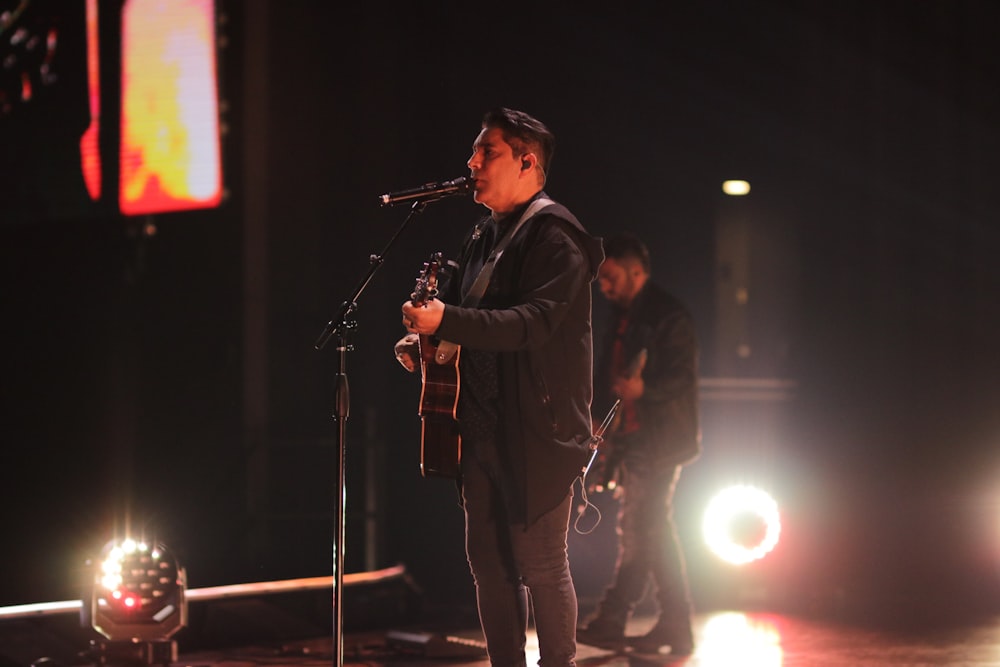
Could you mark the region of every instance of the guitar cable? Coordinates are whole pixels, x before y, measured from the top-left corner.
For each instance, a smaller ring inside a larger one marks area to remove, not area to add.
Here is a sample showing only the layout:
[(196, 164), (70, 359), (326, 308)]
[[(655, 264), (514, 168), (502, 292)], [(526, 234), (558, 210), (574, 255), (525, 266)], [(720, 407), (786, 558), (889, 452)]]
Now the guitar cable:
[[(604, 440), (603, 435), (612, 422), (621, 404), (621, 400), (619, 397), (612, 406), (599, 427), (592, 435), (587, 445), (591, 451), (591, 455), (587, 463), (581, 470), (580, 480), (582, 505), (578, 506), (576, 519), (574, 523), (574, 530), (579, 534), (588, 534), (594, 531), (602, 520), (602, 515), (598, 507), (591, 503), (588, 498), (586, 477), (599, 452), (600, 445)], [(588, 508), (593, 508), (597, 518), (589, 529), (583, 530), (579, 526)]]

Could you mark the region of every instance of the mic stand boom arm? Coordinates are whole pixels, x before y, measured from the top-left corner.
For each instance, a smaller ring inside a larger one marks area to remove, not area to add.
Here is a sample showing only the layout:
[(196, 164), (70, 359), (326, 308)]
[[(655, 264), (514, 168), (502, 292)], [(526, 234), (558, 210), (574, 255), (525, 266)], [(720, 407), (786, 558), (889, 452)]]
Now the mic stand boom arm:
[(343, 579), (346, 502), (346, 424), (350, 410), (349, 384), (346, 369), (346, 353), (354, 348), (347, 343), (347, 334), (358, 326), (352, 316), (357, 307), (358, 299), (384, 261), (385, 256), (415, 216), (423, 211), (427, 200), (417, 200), (413, 204), (406, 218), (384, 247), (381, 254), (371, 256), (367, 273), (358, 283), (348, 299), (342, 302), (336, 315), (328, 323), (314, 345), (317, 350), (323, 349), (332, 337), (337, 337), (336, 349), (338, 356), (336, 374), (333, 418), (337, 421), (336, 438), (338, 492), (335, 497), (334, 508), (335, 521), (333, 565), (333, 667), (343, 667), (343, 610), (342, 589)]

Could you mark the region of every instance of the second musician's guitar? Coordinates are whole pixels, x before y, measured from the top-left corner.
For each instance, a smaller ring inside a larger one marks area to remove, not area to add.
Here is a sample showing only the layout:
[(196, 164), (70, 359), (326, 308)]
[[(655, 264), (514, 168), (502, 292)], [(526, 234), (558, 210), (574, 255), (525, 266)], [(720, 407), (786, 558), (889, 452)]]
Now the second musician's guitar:
[[(422, 387), (419, 405), (419, 414), (421, 418), (421, 438), (420, 461), (421, 475), (457, 479), (460, 473), (461, 451), (461, 438), (456, 417), (459, 389), (458, 350), (444, 362), (435, 359), (440, 342), (436, 337), (420, 334), (419, 342)], [(421, 307), (438, 294), (438, 276), (442, 266), (442, 254), (436, 251), (425, 264), (411, 296), (413, 306)]]
[[(607, 430), (607, 436), (603, 453), (599, 453), (596, 462), (594, 476), (597, 478), (592, 490), (599, 491), (612, 490), (617, 487), (618, 481), (619, 468), (623, 460), (627, 446), (621, 434), (624, 409), (623, 405), (614, 415), (610, 425)], [(646, 348), (642, 348), (625, 369), (624, 378), (633, 379), (641, 375), (646, 365), (648, 354)]]

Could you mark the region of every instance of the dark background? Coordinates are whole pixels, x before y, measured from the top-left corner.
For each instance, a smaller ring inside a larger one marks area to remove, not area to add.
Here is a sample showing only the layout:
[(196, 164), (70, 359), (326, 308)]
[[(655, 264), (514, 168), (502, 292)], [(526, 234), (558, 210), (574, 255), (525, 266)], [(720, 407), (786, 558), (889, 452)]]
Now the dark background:
[[(483, 112), (499, 104), (526, 110), (549, 124), (559, 142), (547, 190), (599, 236), (630, 229), (647, 239), (656, 277), (689, 304), (698, 322), (704, 378), (778, 378), (794, 384), (793, 396), (780, 401), (704, 395), (704, 455), (682, 478), (677, 511), (697, 604), (832, 605), (876, 601), (892, 613), (922, 605), (944, 611), (996, 605), (1000, 538), (1000, 444), (996, 179), (1000, 171), (1000, 58), (994, 39), (1000, 8), (995, 2), (670, 2), (592, 10), (574, 2), (513, 5), (283, 2), (222, 2), (220, 68), (226, 201), (219, 209), (123, 220), (108, 199), (87, 201), (74, 152), (83, 121), (82, 16), (60, 3), (36, 3), (37, 16), (63, 24), (59, 82), (0, 117), (3, 352), (0, 356), (0, 515), (5, 534), (0, 555), (0, 605), (76, 598), (85, 560), (124, 531), (162, 539), (180, 554), (192, 587), (330, 574), (337, 464), (333, 391), (338, 356), (332, 344), (315, 350), (318, 335), (369, 269), (369, 254), (388, 252), (358, 303), (348, 374), (346, 570), (353, 573), (403, 562), (430, 600), (469, 605), (472, 588), (462, 552), (462, 518), (450, 483), (418, 476), (418, 380), (396, 367), (390, 348), (400, 334), (399, 308), (430, 251), (451, 252), (480, 209), (464, 198), (432, 203), (387, 247), (409, 210), (377, 207), (379, 193), (461, 175)], [(732, 482), (759, 483), (778, 498), (783, 514), (782, 542), (770, 557), (741, 571), (722, 564), (700, 544), (700, 512), (713, 492)], [(574, 570), (583, 597), (599, 592), (613, 555), (613, 501), (600, 497), (605, 519), (593, 535), (570, 535)], [(731, 321), (731, 252), (743, 258), (751, 297), (737, 330)], [(724, 202), (720, 182), (745, 177), (754, 188), (746, 200)], [(733, 249), (720, 234), (735, 219), (748, 236)], [(753, 341), (749, 360), (732, 356), (736, 339)], [(113, 36), (115, 3), (106, 3), (103, 34)], [(106, 110), (105, 151), (115, 117)]]

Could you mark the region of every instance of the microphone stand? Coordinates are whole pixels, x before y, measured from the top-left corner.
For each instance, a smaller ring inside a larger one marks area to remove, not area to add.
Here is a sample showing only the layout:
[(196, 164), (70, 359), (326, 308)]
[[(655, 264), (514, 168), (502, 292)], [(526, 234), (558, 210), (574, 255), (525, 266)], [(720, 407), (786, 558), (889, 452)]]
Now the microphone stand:
[(334, 501), (335, 529), (334, 537), (333, 626), (333, 667), (341, 667), (343, 663), (342, 631), (343, 627), (343, 598), (342, 593), (344, 558), (346, 491), (346, 425), (350, 410), (349, 384), (346, 369), (347, 352), (354, 349), (347, 341), (348, 332), (357, 329), (357, 323), (353, 318), (358, 299), (384, 261), (386, 254), (415, 216), (423, 211), (428, 199), (418, 199), (413, 204), (408, 214), (399, 228), (388, 241), (381, 254), (371, 254), (367, 273), (358, 283), (349, 298), (341, 304), (337, 313), (329, 322), (313, 345), (319, 351), (335, 336), (338, 356), (336, 375), (333, 417), (337, 423), (336, 442), (338, 492)]

